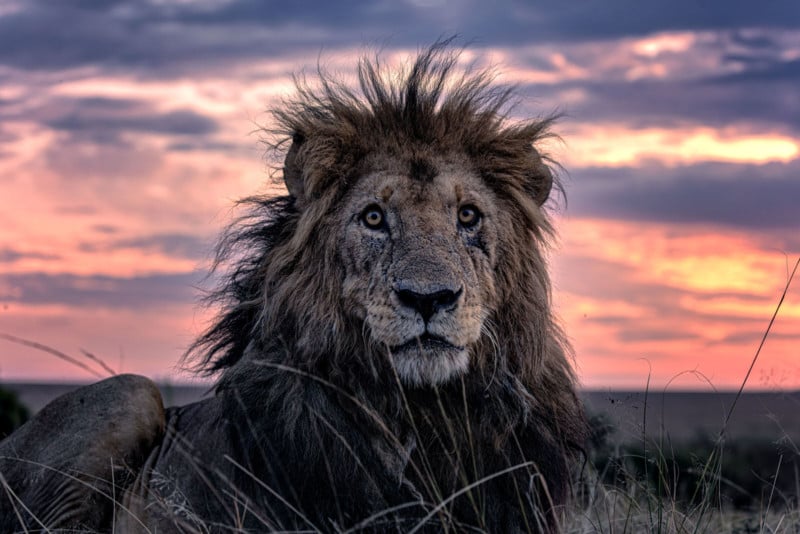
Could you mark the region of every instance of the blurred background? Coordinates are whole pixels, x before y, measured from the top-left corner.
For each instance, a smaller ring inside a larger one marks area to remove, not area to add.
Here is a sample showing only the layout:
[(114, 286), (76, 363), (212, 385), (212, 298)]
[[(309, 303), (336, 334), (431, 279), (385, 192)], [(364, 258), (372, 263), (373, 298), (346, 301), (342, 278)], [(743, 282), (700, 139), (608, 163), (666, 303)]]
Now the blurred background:
[[(387, 63), (401, 67), (416, 51), (440, 37), (458, 33), (464, 65), (497, 68), (497, 83), (516, 85), (519, 99), (511, 118), (564, 113), (556, 129), (563, 139), (545, 147), (562, 165), (567, 200), (552, 203), (561, 237), (551, 253), (556, 307), (576, 348), (576, 365), (584, 388), (597, 391), (657, 389), (734, 389), (740, 386), (800, 252), (800, 5), (795, 0), (638, 2), (633, 0), (513, 1), (376, 0), (368, 2), (221, 0), (0, 0), (0, 334), (0, 382), (76, 382), (109, 374), (82, 351), (98, 357), (115, 372), (134, 372), (177, 384), (194, 380), (180, 365), (180, 356), (214, 313), (198, 306), (216, 235), (231, 219), (234, 200), (254, 192), (279, 191), (268, 179), (277, 162), (265, 158), (258, 128), (271, 125), (267, 111), (292, 91), (292, 73), (314, 73), (318, 65), (349, 80), (359, 55), (379, 50)], [(747, 386), (750, 390), (782, 390), (800, 387), (800, 282), (789, 291)], [(19, 339), (39, 342), (74, 357), (95, 373), (25, 343)]]

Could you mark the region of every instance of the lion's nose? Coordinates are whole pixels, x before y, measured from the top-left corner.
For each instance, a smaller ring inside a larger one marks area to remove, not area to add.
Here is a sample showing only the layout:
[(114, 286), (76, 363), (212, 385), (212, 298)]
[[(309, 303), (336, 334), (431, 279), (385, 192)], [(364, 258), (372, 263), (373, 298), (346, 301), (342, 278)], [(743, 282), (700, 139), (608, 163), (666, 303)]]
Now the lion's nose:
[(452, 307), (456, 304), (462, 293), (462, 288), (455, 291), (447, 289), (426, 293), (421, 293), (407, 289), (400, 289), (396, 291), (398, 298), (402, 304), (417, 311), (422, 317), (426, 324), (432, 316), (440, 310)]

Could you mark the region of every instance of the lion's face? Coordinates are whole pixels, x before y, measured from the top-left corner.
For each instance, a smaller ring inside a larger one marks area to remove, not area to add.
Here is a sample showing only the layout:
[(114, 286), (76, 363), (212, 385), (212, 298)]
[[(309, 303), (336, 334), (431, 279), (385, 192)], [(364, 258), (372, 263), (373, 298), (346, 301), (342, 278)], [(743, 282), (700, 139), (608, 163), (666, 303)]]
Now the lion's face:
[(386, 349), (401, 380), (410, 385), (434, 385), (450, 380), (469, 368), (470, 348), (480, 339), (485, 320), (493, 308), (495, 297), (494, 262), (497, 244), (497, 208), (493, 195), (465, 159), (454, 157), (408, 161), (386, 158), (373, 163), (348, 194), (340, 212), (343, 222), (341, 260), (345, 266), (344, 295), (346, 309), (364, 321), (371, 340)]

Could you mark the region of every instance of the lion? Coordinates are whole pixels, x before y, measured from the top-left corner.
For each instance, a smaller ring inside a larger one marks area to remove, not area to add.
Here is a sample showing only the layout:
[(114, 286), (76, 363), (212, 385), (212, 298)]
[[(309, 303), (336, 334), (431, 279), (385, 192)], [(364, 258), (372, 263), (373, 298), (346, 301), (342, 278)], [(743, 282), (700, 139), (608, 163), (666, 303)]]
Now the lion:
[[(570, 491), (570, 481), (586, 437), (586, 425), (571, 365), (571, 350), (553, 315), (545, 253), (554, 231), (545, 204), (558, 181), (539, 145), (550, 134), (553, 118), (511, 122), (506, 115), (512, 91), (493, 88), (491, 72), (458, 69), (459, 52), (444, 40), (420, 52), (405, 72), (393, 73), (374, 58), (359, 61), (358, 92), (322, 73), (316, 88), (299, 78), (296, 95), (275, 111), (286, 196), (246, 198), (249, 214), (232, 225), (221, 241), (217, 261), (230, 269), (212, 299), (222, 307), (217, 319), (189, 350), (200, 372), (218, 376), (213, 397), (164, 411), (154, 385), (142, 377), (118, 376), (61, 398), (0, 445), (0, 471), (6, 495), (0, 506), (0, 530), (63, 528), (124, 532), (318, 531), (323, 532), (555, 532)], [(44, 440), (61, 448), (36, 446)]]

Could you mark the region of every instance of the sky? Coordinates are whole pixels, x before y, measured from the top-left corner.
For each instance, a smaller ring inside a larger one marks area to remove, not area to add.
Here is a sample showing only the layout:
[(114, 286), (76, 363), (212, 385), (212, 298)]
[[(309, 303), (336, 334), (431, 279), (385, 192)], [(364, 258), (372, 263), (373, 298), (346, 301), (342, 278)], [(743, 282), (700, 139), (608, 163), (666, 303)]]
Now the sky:
[[(193, 381), (180, 357), (214, 314), (200, 305), (215, 239), (235, 215), (234, 200), (258, 192), (276, 192), (259, 129), (271, 125), (269, 111), (292, 91), (292, 73), (314, 73), (318, 65), (348, 80), (360, 55), (378, 50), (388, 64), (400, 66), (421, 48), (444, 36), (458, 34), (463, 63), (497, 69), (497, 83), (517, 87), (512, 119), (563, 113), (555, 131), (562, 137), (543, 148), (561, 163), (566, 200), (550, 204), (560, 235), (550, 255), (556, 309), (575, 348), (575, 366), (582, 386), (594, 389), (730, 389), (740, 387), (800, 252), (800, 4), (793, 0), (572, 1), (312, 0), (281, 2), (254, 0), (0, 0), (0, 380), (85, 381), (109, 374), (85, 353), (100, 359), (115, 372), (137, 372), (160, 380)], [(794, 280), (747, 384), (750, 389), (800, 388), (800, 280)], [(7, 337), (42, 343), (80, 361), (95, 373)]]

